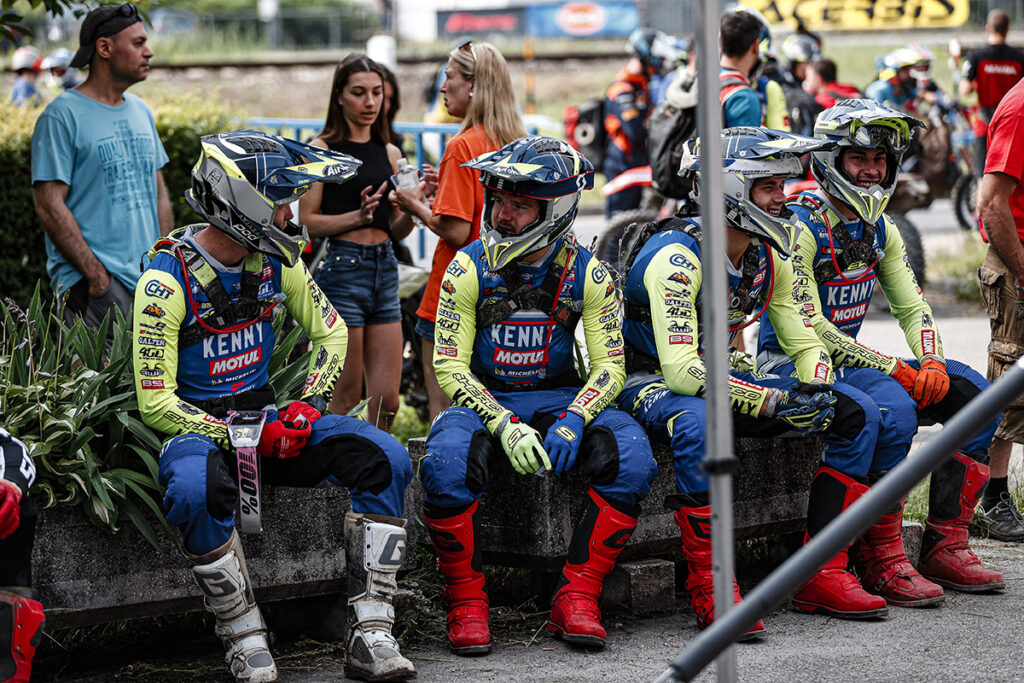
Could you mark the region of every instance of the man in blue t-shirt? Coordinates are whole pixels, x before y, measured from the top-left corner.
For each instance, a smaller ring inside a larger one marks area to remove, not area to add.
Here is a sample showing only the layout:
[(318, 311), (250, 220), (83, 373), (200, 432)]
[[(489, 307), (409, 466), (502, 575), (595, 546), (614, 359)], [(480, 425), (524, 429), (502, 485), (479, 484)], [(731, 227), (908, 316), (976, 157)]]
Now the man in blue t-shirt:
[(172, 226), (171, 206), (160, 169), (169, 161), (158, 135), (151, 110), (139, 97), (124, 94), (128, 87), (147, 78), (152, 52), (146, 44), (146, 31), (135, 6), (128, 3), (120, 6), (103, 6), (89, 13), (82, 25), (79, 48), (70, 64), (73, 68), (90, 67), (86, 81), (75, 89), (64, 92), (46, 107), (36, 124), (32, 139), (32, 177), (36, 209), (46, 233), (47, 269), (54, 291), (63, 296), (63, 318), (70, 324), (78, 317), (94, 329), (114, 306), (129, 319), (132, 309), (132, 294), (140, 274), (140, 258), (158, 237), (168, 234)]

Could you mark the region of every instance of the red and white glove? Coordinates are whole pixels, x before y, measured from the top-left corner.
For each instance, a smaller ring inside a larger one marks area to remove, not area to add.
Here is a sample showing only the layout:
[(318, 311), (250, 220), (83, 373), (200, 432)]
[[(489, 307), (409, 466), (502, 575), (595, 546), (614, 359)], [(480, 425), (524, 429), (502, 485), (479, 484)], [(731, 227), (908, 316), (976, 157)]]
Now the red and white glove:
[(896, 365), (889, 375), (894, 379), (906, 390), (908, 394), (913, 395), (919, 372), (918, 370), (901, 360), (896, 358)]
[(264, 425), (257, 451), (261, 456), (285, 459), (294, 457), (300, 454), (311, 434), (312, 423), (321, 418), (320, 411), (301, 401), (294, 401), (278, 414), (278, 419)]
[(934, 357), (926, 357), (922, 362), (916, 381), (914, 389), (911, 395), (917, 402), (920, 408), (926, 407), (942, 400), (948, 391), (950, 383), (944, 362)]
[(20, 505), (22, 493), (18, 486), (11, 482), (4, 480), (0, 480), (0, 540), (7, 538), (16, 531), (20, 523)]

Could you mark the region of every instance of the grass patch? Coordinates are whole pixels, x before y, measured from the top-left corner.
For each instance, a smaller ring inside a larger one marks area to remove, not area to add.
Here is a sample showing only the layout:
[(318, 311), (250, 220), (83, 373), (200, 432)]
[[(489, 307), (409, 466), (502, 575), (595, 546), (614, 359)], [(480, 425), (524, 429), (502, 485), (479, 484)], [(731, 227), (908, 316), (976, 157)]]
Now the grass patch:
[(976, 232), (962, 234), (959, 247), (937, 253), (928, 260), (929, 277), (933, 279), (943, 278), (954, 282), (954, 294), (958, 300), (977, 303), (981, 302), (977, 273), (985, 258), (988, 247)]

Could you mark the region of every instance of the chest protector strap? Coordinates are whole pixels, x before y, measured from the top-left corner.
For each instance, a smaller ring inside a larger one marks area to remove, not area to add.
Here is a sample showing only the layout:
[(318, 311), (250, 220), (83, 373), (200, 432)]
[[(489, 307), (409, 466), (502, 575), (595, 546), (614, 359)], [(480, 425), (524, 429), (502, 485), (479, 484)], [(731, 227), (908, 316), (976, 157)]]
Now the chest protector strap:
[[(195, 320), (179, 332), (179, 347), (186, 348), (215, 335), (243, 330), (269, 317), (278, 300), (274, 300), (264, 307), (259, 304), (258, 295), (263, 269), (264, 255), (257, 253), (247, 255), (243, 270), (240, 295), (237, 301), (232, 300), (224, 288), (216, 272), (191, 245), (172, 236), (156, 242), (152, 251), (168, 253), (178, 259), (182, 266), (186, 295)], [(201, 314), (192, 296), (189, 278), (194, 278), (212, 306), (205, 314)]]
[(540, 286), (532, 289), (524, 280), (517, 264), (513, 262), (498, 271), (508, 290), (507, 298), (486, 300), (478, 307), (476, 318), (476, 327), (478, 331), (499, 323), (510, 318), (518, 310), (538, 310), (553, 317), (554, 321), (564, 326), (570, 333), (574, 332), (580, 317), (568, 302), (557, 300), (565, 274), (573, 267), (579, 249), (573, 240), (566, 238), (563, 246), (550, 265)]
[[(760, 268), (759, 244), (751, 242), (743, 254), (741, 266), (742, 270), (739, 285), (733, 289), (729, 308), (742, 310), (745, 316), (751, 315), (756, 305), (759, 295), (751, 292), (755, 279)], [(655, 234), (669, 230), (679, 230), (701, 243), (701, 230), (694, 222), (674, 216), (647, 224), (639, 229), (638, 236), (629, 247), (623, 278), (626, 278), (638, 254), (646, 242)], [(649, 306), (642, 306), (626, 301), (624, 308), (625, 319), (642, 324), (650, 325), (652, 320)], [(624, 243), (631, 238), (627, 235), (623, 236)]]
[[(843, 278), (843, 273), (853, 266), (864, 266), (871, 269), (877, 261), (877, 253), (874, 247), (874, 239), (877, 225), (864, 223), (861, 241), (854, 241), (845, 226), (840, 221), (836, 230), (828, 216), (829, 210), (823, 203), (807, 195), (800, 195), (800, 204), (812, 212), (825, 226), (832, 238), (831, 256), (827, 255), (813, 267), (816, 284), (822, 285), (833, 280), (837, 277)], [(819, 252), (814, 258), (822, 256)]]

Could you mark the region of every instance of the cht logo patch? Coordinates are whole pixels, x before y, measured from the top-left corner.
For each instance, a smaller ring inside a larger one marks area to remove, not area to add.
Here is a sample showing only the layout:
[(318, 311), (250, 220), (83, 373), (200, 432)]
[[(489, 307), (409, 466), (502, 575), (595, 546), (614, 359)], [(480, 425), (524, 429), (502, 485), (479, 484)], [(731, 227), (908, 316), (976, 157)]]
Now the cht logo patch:
[(165, 299), (169, 298), (175, 291), (174, 289), (164, 284), (157, 280), (151, 280), (146, 283), (144, 290), (145, 293), (156, 298)]

